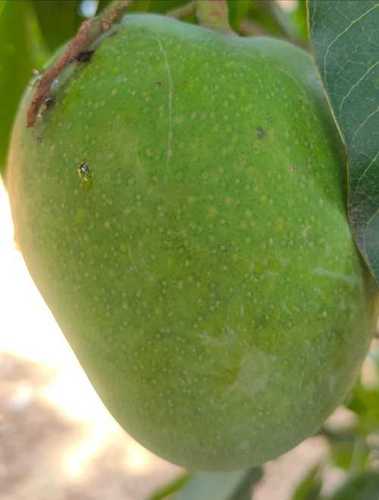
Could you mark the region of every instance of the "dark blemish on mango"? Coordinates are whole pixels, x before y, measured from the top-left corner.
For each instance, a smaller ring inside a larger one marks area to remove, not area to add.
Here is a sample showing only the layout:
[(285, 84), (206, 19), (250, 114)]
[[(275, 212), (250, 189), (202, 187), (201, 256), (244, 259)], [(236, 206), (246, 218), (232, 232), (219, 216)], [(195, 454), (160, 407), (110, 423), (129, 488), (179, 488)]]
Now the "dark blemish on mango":
[(81, 177), (90, 175), (90, 171), (89, 164), (85, 161), (83, 162), (82, 162), (78, 168), (78, 172)]
[(93, 50), (85, 50), (76, 55), (75, 60), (79, 61), (77, 62), (85, 63), (90, 61), (95, 51)]
[(89, 165), (87, 161), (83, 161), (79, 166), (77, 169), (78, 177), (79, 175), (81, 185), (83, 189), (88, 189), (92, 187), (93, 180), (92, 178), (92, 174)]
[(264, 139), (265, 138), (267, 134), (266, 130), (259, 126), (259, 127), (256, 128), (256, 137), (260, 140)]
[(46, 109), (50, 109), (55, 103), (55, 97), (51, 96), (47, 96), (44, 101), (44, 106), (45, 104)]

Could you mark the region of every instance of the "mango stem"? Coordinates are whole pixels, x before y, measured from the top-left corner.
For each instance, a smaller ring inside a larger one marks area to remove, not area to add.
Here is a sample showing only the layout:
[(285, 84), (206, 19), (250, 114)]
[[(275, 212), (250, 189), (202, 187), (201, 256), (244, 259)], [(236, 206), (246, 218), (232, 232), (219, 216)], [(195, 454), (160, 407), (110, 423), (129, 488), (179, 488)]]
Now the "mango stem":
[(65, 67), (75, 60), (80, 60), (80, 55), (86, 52), (99, 36), (106, 32), (122, 17), (132, 0), (113, 0), (99, 15), (83, 22), (74, 38), (69, 43), (66, 49), (60, 57), (49, 67), (45, 71), (36, 86), (35, 92), (27, 113), (27, 127), (33, 127), (37, 118), (41, 106), (49, 99), (51, 86), (54, 81), (60, 74)]

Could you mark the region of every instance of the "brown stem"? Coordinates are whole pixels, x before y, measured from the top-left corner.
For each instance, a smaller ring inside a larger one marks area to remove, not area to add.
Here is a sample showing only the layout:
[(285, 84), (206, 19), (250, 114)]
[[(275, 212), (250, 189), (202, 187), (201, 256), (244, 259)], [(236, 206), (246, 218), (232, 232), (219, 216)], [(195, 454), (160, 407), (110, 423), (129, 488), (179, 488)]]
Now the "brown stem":
[(114, 0), (111, 4), (102, 11), (101, 15), (85, 21), (81, 25), (75, 37), (71, 40), (63, 54), (46, 70), (36, 86), (35, 92), (27, 112), (27, 127), (32, 127), (35, 123), (39, 110), (48, 97), (53, 81), (57, 78), (64, 68), (78, 57), (80, 53), (88, 49), (91, 44), (94, 43), (99, 36), (109, 30), (115, 22), (119, 20), (125, 12), (132, 0)]

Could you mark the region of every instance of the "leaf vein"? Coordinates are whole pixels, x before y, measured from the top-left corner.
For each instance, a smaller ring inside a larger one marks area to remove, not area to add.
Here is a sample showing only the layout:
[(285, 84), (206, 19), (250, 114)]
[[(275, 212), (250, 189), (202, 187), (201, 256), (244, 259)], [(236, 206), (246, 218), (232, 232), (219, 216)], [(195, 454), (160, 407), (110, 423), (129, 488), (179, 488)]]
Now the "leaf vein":
[(353, 144), (356, 137), (360, 131), (367, 123), (373, 116), (379, 112), (379, 105), (374, 111), (369, 114), (366, 118), (359, 126), (353, 135), (351, 143)]
[(363, 13), (357, 18), (350, 23), (347, 27), (332, 40), (328, 46), (325, 52), (323, 60), (323, 72), (325, 76), (325, 80), (327, 80), (327, 69), (326, 71), (327, 64), (327, 60), (330, 50), (335, 43), (344, 35), (356, 24), (360, 22), (363, 18), (369, 14), (374, 10), (379, 7), (379, 3), (377, 3), (374, 5), (369, 9)]
[(374, 156), (359, 178), (355, 190), (354, 188), (354, 193), (356, 193), (358, 189), (358, 188), (362, 182), (362, 181), (370, 169), (375, 163), (376, 161), (379, 157), (379, 149), (378, 151)]
[(359, 85), (372, 71), (375, 68), (379, 65), (379, 61), (377, 61), (377, 62), (367, 69), (363, 75), (355, 82), (341, 101), (339, 108), (340, 113), (341, 112), (346, 100)]

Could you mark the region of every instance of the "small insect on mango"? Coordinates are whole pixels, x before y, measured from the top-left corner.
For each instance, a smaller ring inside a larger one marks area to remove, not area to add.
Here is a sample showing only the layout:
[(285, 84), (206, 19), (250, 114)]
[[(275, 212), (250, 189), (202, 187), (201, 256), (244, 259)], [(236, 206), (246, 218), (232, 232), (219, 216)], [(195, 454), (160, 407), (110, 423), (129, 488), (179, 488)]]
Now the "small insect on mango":
[(47, 109), (51, 108), (55, 103), (55, 97), (53, 96), (47, 96), (44, 100), (44, 104), (46, 108)]
[(77, 172), (80, 179), (80, 183), (83, 189), (87, 190), (91, 188), (93, 179), (92, 178), (92, 173), (90, 169), (90, 167), (87, 161), (83, 161), (79, 166), (77, 169)]
[(77, 170), (78, 174), (81, 179), (81, 180), (85, 180), (89, 178), (90, 176), (90, 171), (89, 164), (85, 161), (83, 161), (80, 165)]

